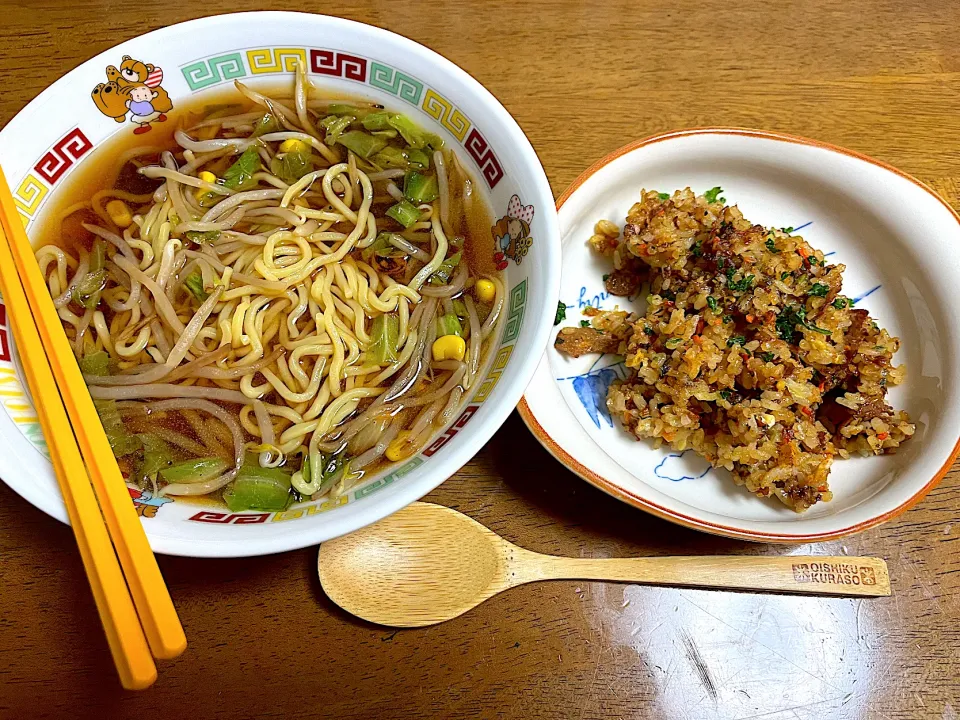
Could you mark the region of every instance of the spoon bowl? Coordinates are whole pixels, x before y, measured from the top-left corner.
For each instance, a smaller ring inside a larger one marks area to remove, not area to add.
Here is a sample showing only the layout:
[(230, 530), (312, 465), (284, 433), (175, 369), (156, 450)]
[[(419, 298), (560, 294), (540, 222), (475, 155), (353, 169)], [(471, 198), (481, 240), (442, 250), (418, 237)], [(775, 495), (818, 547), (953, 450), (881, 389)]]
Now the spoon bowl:
[(538, 554), (513, 545), (468, 516), (446, 507), (428, 503), (414, 503), (381, 521), (321, 545), (318, 558), (319, 578), (326, 594), (346, 611), (371, 622), (392, 627), (422, 627), (455, 618), (501, 591), (531, 581), (553, 579), (581, 579), (830, 595), (876, 596), (891, 594), (885, 561), (877, 558), (861, 557), (742, 556), (658, 557), (617, 559), (575, 559)]
[(415, 503), (375, 524), (321, 545), (318, 562), (320, 581), (329, 597), (340, 606), (369, 621), (390, 626), (414, 627), (432, 624), (456, 617), (509, 586), (509, 554), (517, 548), (468, 516), (439, 505)]

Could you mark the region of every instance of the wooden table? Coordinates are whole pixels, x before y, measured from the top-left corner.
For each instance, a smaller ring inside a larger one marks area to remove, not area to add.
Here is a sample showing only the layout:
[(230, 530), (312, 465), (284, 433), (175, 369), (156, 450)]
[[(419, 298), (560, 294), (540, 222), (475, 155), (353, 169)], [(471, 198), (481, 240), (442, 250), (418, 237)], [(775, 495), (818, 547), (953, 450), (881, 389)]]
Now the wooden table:
[[(676, 527), (619, 503), (575, 477), (546, 454), (515, 414), (481, 453), (428, 499), (458, 508), (531, 550), (580, 556), (692, 553), (858, 553), (882, 556), (889, 561), (895, 594), (880, 600), (815, 599), (568, 582), (519, 587), (455, 621), (429, 629), (393, 632), (355, 621), (326, 600), (315, 576), (316, 548), (266, 558), (220, 561), (160, 559), (189, 638), (189, 650), (178, 660), (162, 664), (156, 687), (140, 695), (120, 691), (70, 532), (0, 485), (0, 716), (192, 717), (481, 718), (956, 718), (960, 712), (960, 521), (960, 473), (956, 467), (919, 507), (885, 526), (842, 541), (790, 548), (723, 540)], [(511, 110), (537, 149), (557, 194), (591, 162), (630, 140), (669, 129), (709, 124), (750, 126), (797, 133), (853, 148), (891, 163), (934, 185), (957, 205), (960, 188), (960, 51), (956, 38), (960, 7), (950, 3), (824, 0), (806, 3), (619, 2), (615, 3), (358, 0), (342, 4), (348, 17), (388, 28), (427, 44), (470, 71)], [(134, 35), (195, 16), (196, 3), (49, 0), (4, 7), (0, 39), (0, 121), (5, 122), (45, 85), (94, 54)], [(237, 0), (230, 7), (253, 10), (279, 4)], [(296, 9), (334, 10), (337, 5), (309, 3)]]

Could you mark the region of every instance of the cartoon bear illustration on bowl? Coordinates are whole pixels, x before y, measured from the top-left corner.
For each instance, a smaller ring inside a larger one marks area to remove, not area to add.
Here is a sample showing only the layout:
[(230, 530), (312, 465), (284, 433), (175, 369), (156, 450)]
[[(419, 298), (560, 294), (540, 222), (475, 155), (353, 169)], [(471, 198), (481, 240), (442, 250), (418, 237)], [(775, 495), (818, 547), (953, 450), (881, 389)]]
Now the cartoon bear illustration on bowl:
[(507, 267), (507, 258), (513, 259), (519, 265), (534, 241), (530, 236), (530, 226), (533, 220), (535, 210), (533, 205), (524, 206), (516, 193), (509, 200), (506, 215), (498, 220), (492, 229), (495, 245), (493, 259), (497, 269), (501, 271)]
[(124, 56), (119, 68), (112, 65), (106, 68), (107, 82), (98, 84), (91, 93), (94, 102), (100, 112), (120, 123), (125, 121), (129, 112), (131, 121), (138, 126), (133, 130), (136, 135), (151, 131), (151, 123), (166, 121), (166, 115), (173, 107), (167, 91), (161, 87), (163, 73), (161, 68), (133, 59), (129, 56)]

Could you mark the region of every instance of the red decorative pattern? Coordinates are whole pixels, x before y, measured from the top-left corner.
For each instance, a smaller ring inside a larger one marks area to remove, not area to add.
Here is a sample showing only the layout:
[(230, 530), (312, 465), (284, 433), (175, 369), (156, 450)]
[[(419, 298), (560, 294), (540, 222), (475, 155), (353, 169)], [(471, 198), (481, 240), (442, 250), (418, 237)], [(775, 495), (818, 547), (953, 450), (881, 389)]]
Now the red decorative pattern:
[(11, 355), (8, 335), (5, 306), (0, 303), (0, 361), (11, 361)]
[(478, 165), (490, 188), (493, 189), (504, 176), (504, 172), (494, 153), (483, 136), (474, 127), (469, 134), (465, 143), (465, 148)]
[(217, 524), (255, 524), (264, 523), (270, 517), (271, 513), (259, 513), (255, 514), (241, 513), (235, 513), (237, 514), (208, 511), (200, 511), (188, 519), (193, 521)]
[(37, 173), (47, 182), (52, 185), (83, 155), (91, 149), (93, 145), (79, 128), (74, 128), (54, 145), (52, 149), (43, 156), (34, 168)]
[(352, 80), (364, 82), (367, 76), (367, 60), (360, 57), (331, 50), (323, 50), (311, 49), (310, 54), (310, 64), (311, 72), (321, 74), (342, 77)]
[(423, 455), (428, 457), (432, 456), (446, 445), (467, 423), (479, 409), (479, 405), (469, 405), (459, 417), (446, 431), (443, 435), (439, 437), (428, 447), (423, 451)]

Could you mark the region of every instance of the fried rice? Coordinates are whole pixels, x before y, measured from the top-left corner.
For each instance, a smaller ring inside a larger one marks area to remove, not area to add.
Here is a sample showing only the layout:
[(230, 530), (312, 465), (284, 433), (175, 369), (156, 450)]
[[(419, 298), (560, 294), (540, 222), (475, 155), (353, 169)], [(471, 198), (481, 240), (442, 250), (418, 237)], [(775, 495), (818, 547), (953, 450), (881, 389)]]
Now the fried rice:
[(887, 389), (904, 381), (905, 367), (892, 364), (900, 343), (841, 292), (843, 265), (826, 263), (823, 253), (789, 230), (752, 226), (735, 206), (727, 206), (717, 188), (698, 196), (688, 188), (670, 195), (646, 190), (628, 213), (623, 233), (608, 219), (599, 222), (589, 243), (613, 262), (605, 282), (610, 294), (631, 295), (647, 285), (646, 312), (594, 311), (589, 328), (565, 328), (557, 335), (556, 349), (575, 356), (591, 351), (623, 354), (630, 376), (609, 388), (607, 408), (634, 435), (681, 451), (692, 448), (715, 467), (729, 469), (735, 481), (760, 497), (774, 496), (798, 513), (832, 497), (827, 480), (834, 457), (891, 453), (916, 430), (905, 412), (892, 409), (886, 399)]

